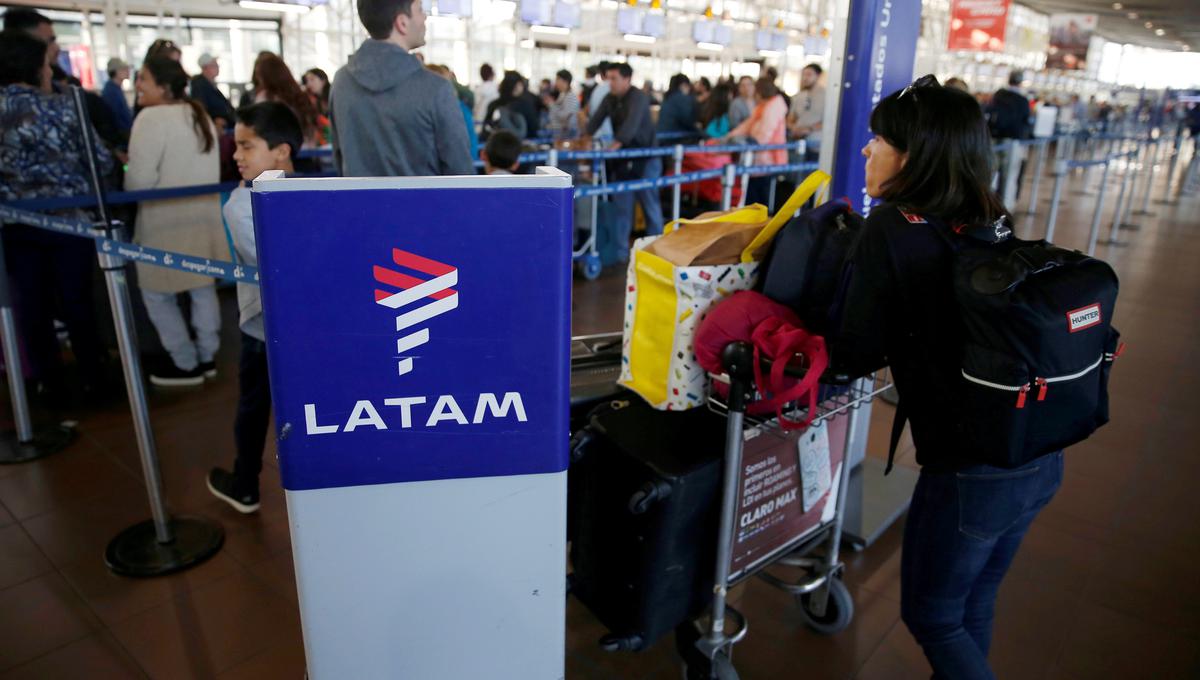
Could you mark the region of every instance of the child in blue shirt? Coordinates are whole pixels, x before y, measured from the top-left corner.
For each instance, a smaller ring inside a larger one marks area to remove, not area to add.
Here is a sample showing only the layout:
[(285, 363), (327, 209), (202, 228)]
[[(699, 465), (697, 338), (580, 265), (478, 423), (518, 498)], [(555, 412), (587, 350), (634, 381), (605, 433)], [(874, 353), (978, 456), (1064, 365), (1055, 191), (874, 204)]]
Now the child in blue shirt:
[[(239, 321), (242, 340), (239, 374), (239, 399), (234, 428), (236, 455), (232, 472), (221, 468), (210, 470), (206, 485), (213, 494), (241, 513), (252, 513), (260, 509), (259, 477), (271, 410), (271, 401), (260, 290), (256, 284), (238, 283)], [(243, 180), (249, 182), (268, 171), (294, 172), (294, 161), (303, 141), (303, 132), (298, 119), (288, 106), (274, 102), (264, 102), (238, 109), (235, 133), (236, 150), (233, 157)], [(222, 211), (232, 233), (236, 251), (241, 261), (249, 266), (258, 266), (250, 188), (244, 184), (233, 191)]]

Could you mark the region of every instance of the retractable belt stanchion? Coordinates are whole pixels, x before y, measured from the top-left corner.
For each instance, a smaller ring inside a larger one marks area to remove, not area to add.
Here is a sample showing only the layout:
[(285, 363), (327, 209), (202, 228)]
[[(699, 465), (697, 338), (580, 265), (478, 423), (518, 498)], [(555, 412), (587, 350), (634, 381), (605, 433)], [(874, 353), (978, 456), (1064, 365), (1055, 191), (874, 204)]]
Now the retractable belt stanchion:
[(1018, 139), (1009, 139), (1006, 144), (1006, 161), (1005, 180), (1003, 188), (1003, 197), (1005, 206), (1015, 206), (1017, 197), (1020, 177), (1020, 170), (1023, 159), (1023, 146)]
[(1183, 125), (1178, 125), (1176, 131), (1175, 140), (1166, 178), (1163, 189), (1162, 198), (1156, 202), (1165, 205), (1173, 205), (1174, 201), (1171, 200), (1170, 195), (1171, 187), (1174, 181), (1179, 159), (1182, 153), (1183, 133)]
[[(739, 207), (745, 205), (747, 201), (748, 192), (750, 180), (750, 176), (748, 173), (742, 176), (741, 183), (741, 194), (739, 200)], [(754, 152), (746, 151), (740, 156), (739, 161), (743, 167), (750, 167), (754, 165)]]
[[(1130, 222), (1134, 197), (1138, 183), (1136, 174), (1134, 174), (1129, 189), (1128, 200), (1121, 208), (1117, 215), (1116, 228), (1134, 231), (1140, 230), (1140, 225)], [(1148, 144), (1142, 144), (1141, 140), (1135, 140), (1135, 148), (1126, 159), (1126, 173), (1136, 172), (1133, 170), (1140, 165), (1139, 161), (1144, 159)]]
[(729, 210), (732, 205), (732, 193), (734, 184), (736, 180), (736, 172), (737, 168), (734, 164), (730, 164), (725, 167), (725, 174), (722, 180), (723, 187), (722, 210)]
[(1063, 186), (1065, 178), (1069, 170), (1069, 165), (1067, 160), (1060, 160), (1055, 163), (1053, 172), (1055, 177), (1045, 237), (1046, 241), (1053, 242)]
[[(672, 220), (676, 222), (680, 219), (681, 205), (681, 184), (675, 184), (672, 188)], [(673, 147), (674, 173), (678, 175), (682, 174), (684, 153), (684, 148), (682, 144), (678, 144)]]
[(1158, 159), (1161, 138), (1151, 138), (1147, 143), (1149, 159), (1144, 165), (1148, 166), (1147, 171), (1147, 178), (1141, 206), (1138, 210), (1132, 213), (1134, 215), (1151, 217), (1155, 214), (1149, 211), (1151, 193), (1155, 176), (1155, 172)]
[(1114, 209), (1109, 238), (1101, 243), (1112, 246), (1120, 246), (1125, 244), (1119, 242), (1118, 233), (1121, 223), (1122, 217), (1128, 203), (1132, 201), (1132, 190), (1136, 177), (1133, 173), (1132, 159), (1136, 157), (1136, 152), (1130, 152), (1113, 160), (1124, 160), (1126, 164), (1125, 169), (1121, 176), (1120, 183), (1120, 188), (1116, 205)]
[[(215, 554), (223, 544), (224, 532), (222, 526), (204, 518), (179, 516), (171, 517), (165, 507), (161, 479), (150, 421), (135, 334), (133, 330), (132, 308), (125, 273), (126, 261), (102, 248), (98, 250), (99, 265), (105, 276), (132, 414), (136, 438), (153, 518), (129, 527), (117, 535), (107, 546), (105, 560), (110, 569), (120, 575), (142, 577), (162, 575), (182, 570), (200, 563)], [(100, 219), (98, 230), (111, 239), (122, 240), (121, 229), (113, 223), (107, 209), (97, 161), (94, 155), (95, 140), (81, 88), (73, 88), (74, 104), (80, 120), (93, 191), (96, 197)]]
[(26, 393), (12, 301), (8, 283), (2, 239), (0, 239), (0, 329), (2, 333), (2, 347), (16, 431), (0, 436), (0, 464), (29, 462), (61, 450), (74, 441), (75, 429), (62, 425), (34, 427)]
[(1100, 227), (1107, 189), (1107, 183), (1109, 176), (1111, 163), (1111, 159), (1106, 159), (1102, 164), (1103, 169), (1096, 202), (1096, 206), (1089, 234), (1088, 246), (1086, 251), (1089, 256), (1094, 256), (1097, 242), (1099, 237)]
[(1040, 181), (1042, 177), (1048, 151), (1049, 139), (1045, 139), (1040, 141), (1037, 145), (1035, 168), (1029, 196), (1029, 201), (1026, 213), (1028, 215), (1033, 215), (1037, 213), (1040, 188)]

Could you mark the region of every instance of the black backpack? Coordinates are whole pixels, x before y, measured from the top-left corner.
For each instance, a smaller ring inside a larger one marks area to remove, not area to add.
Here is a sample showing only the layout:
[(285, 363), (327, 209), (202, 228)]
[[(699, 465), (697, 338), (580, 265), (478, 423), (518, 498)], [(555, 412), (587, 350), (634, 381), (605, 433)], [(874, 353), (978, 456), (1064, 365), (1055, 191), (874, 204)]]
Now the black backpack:
[[(990, 226), (950, 229), (940, 224), (930, 225), (949, 243), (954, 255), (954, 291), (964, 333), (961, 376), (954, 427), (960, 447), (975, 460), (999, 467), (1013, 468), (1086, 439), (1109, 420), (1108, 381), (1113, 360), (1122, 352), (1118, 332), (1111, 326), (1118, 290), (1118, 277), (1108, 264), (1079, 252), (1060, 248), (1045, 241), (1026, 241), (1014, 238), (1005, 220)], [(901, 403), (892, 430), (893, 455), (906, 417)]]
[(791, 308), (811, 332), (825, 337), (836, 325), (839, 295), (848, 271), (847, 263), (863, 228), (864, 218), (853, 211), (846, 200), (829, 202), (800, 214), (789, 222), (775, 238), (771, 251), (764, 260), (764, 268), (759, 275), (759, 290), (768, 297)]

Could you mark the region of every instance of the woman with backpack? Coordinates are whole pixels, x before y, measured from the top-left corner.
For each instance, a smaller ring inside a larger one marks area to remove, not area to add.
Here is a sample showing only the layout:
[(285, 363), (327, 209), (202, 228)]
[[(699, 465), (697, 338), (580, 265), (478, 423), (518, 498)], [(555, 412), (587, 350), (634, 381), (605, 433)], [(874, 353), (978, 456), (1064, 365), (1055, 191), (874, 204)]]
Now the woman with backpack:
[(861, 374), (889, 364), (901, 399), (898, 426), (909, 420), (921, 473), (907, 517), (902, 556), (902, 618), (927, 657), (937, 679), (994, 680), (987, 661), (998, 588), (1034, 518), (1058, 490), (1064, 471), (1060, 449), (1016, 466), (999, 467), (973, 447), (963, 446), (965, 422), (972, 418), (1000, 419), (1024, 405), (1025, 392), (996, 392), (996, 406), (989, 412), (970, 414), (963, 400), (967, 330), (956, 297), (954, 266), (957, 240), (979, 231), (1000, 243), (1011, 236), (1010, 215), (990, 185), (992, 152), (987, 123), (978, 103), (967, 93), (941, 86), (929, 75), (879, 102), (869, 122), (875, 137), (865, 146), (867, 194), (884, 202), (871, 210), (852, 258), (853, 275), (845, 291), (840, 332), (831, 344), (834, 366)]

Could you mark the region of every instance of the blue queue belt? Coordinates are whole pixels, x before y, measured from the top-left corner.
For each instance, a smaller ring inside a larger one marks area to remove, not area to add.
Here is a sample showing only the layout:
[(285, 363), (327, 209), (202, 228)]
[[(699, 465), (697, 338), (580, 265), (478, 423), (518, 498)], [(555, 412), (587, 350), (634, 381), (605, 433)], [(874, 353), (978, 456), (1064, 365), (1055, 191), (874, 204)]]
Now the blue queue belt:
[(207, 259), (185, 254), (162, 250), (112, 239), (101, 235), (94, 230), (90, 222), (80, 219), (34, 212), (0, 204), (0, 222), (23, 224), (73, 236), (95, 239), (97, 250), (133, 261), (219, 279), (257, 285), (260, 276), (256, 267), (224, 261)]

